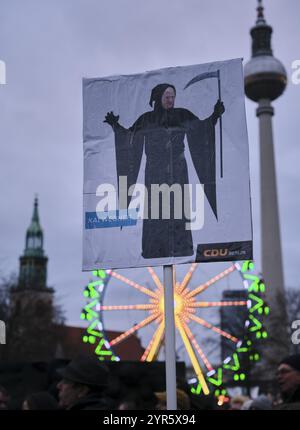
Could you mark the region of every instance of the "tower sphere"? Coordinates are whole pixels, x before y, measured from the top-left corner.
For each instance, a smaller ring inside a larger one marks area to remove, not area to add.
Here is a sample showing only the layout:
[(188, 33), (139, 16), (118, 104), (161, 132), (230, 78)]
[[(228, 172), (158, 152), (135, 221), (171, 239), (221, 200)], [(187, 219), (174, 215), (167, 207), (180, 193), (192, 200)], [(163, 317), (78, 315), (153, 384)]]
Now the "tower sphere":
[(261, 56), (253, 57), (245, 66), (244, 70), (245, 90), (247, 97), (256, 102), (257, 102), (261, 99), (265, 99), (274, 100), (280, 96), (284, 91), (287, 84), (287, 75), (284, 67), (280, 61), (271, 55), (263, 55)]
[(256, 102), (262, 99), (276, 100), (284, 91), (287, 84), (287, 73), (282, 63), (277, 59), (273, 55), (271, 44), (272, 27), (267, 24), (264, 15), (264, 10), (261, 0), (258, 0), (257, 15), (256, 25), (251, 29), (252, 45), (252, 57), (244, 68), (245, 90), (247, 97)]

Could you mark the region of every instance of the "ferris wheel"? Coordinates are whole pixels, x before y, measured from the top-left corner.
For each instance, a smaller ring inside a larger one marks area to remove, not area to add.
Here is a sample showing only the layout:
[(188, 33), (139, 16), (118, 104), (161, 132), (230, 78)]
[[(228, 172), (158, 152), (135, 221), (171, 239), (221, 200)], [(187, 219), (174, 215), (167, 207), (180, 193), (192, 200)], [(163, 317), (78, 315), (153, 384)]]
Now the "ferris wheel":
[[(269, 308), (264, 300), (265, 286), (262, 278), (255, 273), (254, 264), (251, 260), (243, 262), (214, 264), (207, 265), (195, 263), (188, 267), (179, 265), (173, 275), (174, 297), (174, 313), (178, 348), (183, 359), (194, 370), (190, 380), (192, 393), (206, 395), (213, 392), (221, 405), (226, 396), (225, 380), (244, 381), (247, 376), (242, 366), (246, 359), (254, 362), (260, 360), (260, 354), (256, 348), (256, 342), (264, 339), (268, 336), (262, 321), (269, 313)], [(139, 271), (134, 280), (124, 275), (123, 271), (99, 270), (93, 272), (94, 280), (84, 289), (84, 297), (90, 301), (83, 309), (81, 318), (90, 322), (82, 341), (95, 346), (94, 352), (100, 360), (111, 360), (115, 361), (120, 359), (115, 352), (116, 346), (126, 341), (134, 334), (138, 334), (143, 343), (144, 351), (138, 360), (150, 362), (164, 357), (164, 340), (165, 332), (164, 309), (164, 289), (159, 269), (148, 267)], [(209, 344), (226, 343), (229, 354), (222, 357), (209, 349)], [(235, 315), (239, 315), (239, 325), (235, 324), (228, 328), (221, 327), (223, 315), (234, 321)], [(108, 340), (106, 333), (107, 328), (111, 329), (113, 323), (120, 333), (112, 339)], [(224, 293), (229, 287), (233, 287), (231, 298), (239, 288), (240, 296), (236, 299), (228, 299)]]

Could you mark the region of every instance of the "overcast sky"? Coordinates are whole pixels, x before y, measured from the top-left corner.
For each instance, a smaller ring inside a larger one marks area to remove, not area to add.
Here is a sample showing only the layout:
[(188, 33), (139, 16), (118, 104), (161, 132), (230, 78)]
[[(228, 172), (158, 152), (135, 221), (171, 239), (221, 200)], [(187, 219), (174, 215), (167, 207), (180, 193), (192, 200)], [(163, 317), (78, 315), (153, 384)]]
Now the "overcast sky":
[[(249, 30), (256, 18), (256, 0), (109, 0), (0, 0), (0, 59), (5, 61), (7, 69), (7, 85), (0, 85), (0, 137), (1, 141), (0, 182), (1, 207), (0, 216), (0, 270), (4, 275), (18, 270), (18, 258), (24, 250), (25, 233), (31, 219), (34, 194), (39, 194), (41, 222), (45, 233), (45, 250), (49, 259), (47, 283), (55, 288), (57, 296), (63, 304), (70, 324), (80, 325), (79, 313), (83, 303), (82, 290), (90, 275), (81, 273), (83, 155), (82, 150), (82, 77), (99, 77), (114, 74), (135, 73), (170, 66), (195, 64), (240, 57), (248, 61), (250, 54), (250, 41)], [(275, 102), (274, 132), (285, 280), (287, 286), (300, 287), (298, 275), (300, 232), (299, 224), (300, 214), (299, 196), (300, 178), (299, 160), (300, 156), (299, 134), (300, 130), (300, 87), (289, 83), (285, 94)], [(265, 0), (265, 16), (274, 29), (273, 40), (274, 54), (284, 63), (290, 80), (292, 72), (291, 63), (300, 57), (300, 0)], [(246, 101), (250, 150), (250, 159), (253, 212), (255, 257), (259, 266), (260, 250), (259, 237), (258, 126), (254, 103)]]

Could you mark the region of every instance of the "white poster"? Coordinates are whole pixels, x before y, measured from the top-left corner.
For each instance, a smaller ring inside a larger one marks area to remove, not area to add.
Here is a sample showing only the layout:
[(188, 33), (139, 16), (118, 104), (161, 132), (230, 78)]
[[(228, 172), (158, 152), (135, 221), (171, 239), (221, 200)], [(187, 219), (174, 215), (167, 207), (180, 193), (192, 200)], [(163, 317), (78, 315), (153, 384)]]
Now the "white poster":
[(244, 260), (252, 258), (252, 231), (250, 197), (248, 146), (244, 98), (244, 84), (241, 58), (232, 60), (192, 66), (168, 68), (134, 75), (87, 79), (83, 79), (83, 128), (84, 150), (83, 225), (83, 270), (92, 270), (98, 268), (122, 268), (198, 262)]

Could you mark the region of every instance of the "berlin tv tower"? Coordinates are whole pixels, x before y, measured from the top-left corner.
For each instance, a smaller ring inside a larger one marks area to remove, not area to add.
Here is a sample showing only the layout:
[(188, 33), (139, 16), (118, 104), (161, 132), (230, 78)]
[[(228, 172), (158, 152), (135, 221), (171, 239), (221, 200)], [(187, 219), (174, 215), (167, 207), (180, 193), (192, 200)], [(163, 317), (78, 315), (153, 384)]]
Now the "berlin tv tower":
[(276, 177), (272, 123), (274, 112), (271, 102), (281, 96), (287, 86), (287, 75), (284, 67), (280, 61), (273, 56), (271, 41), (272, 27), (268, 25), (265, 19), (262, 0), (258, 0), (256, 25), (250, 31), (252, 39), (252, 57), (246, 65), (244, 70), (245, 82), (245, 91), (248, 98), (258, 103), (256, 112), (259, 122), (260, 168), (261, 228), (261, 246), (262, 272), (267, 287), (266, 292), (266, 300), (270, 307), (270, 315), (266, 321), (269, 337), (266, 358), (272, 367), (288, 352), (287, 321), (280, 232)]

